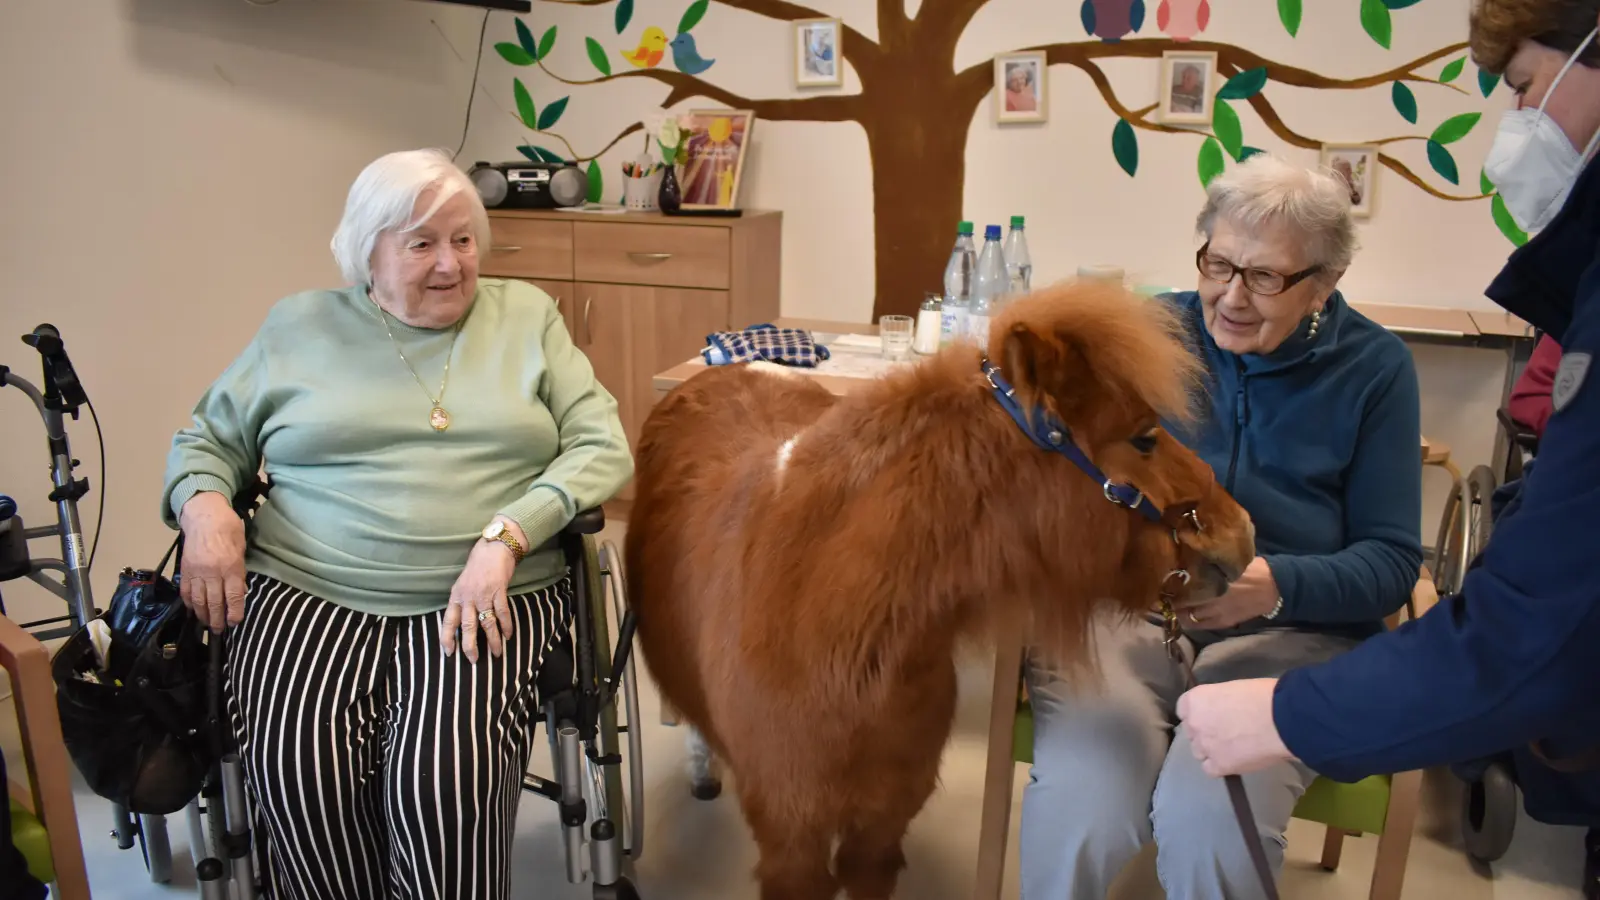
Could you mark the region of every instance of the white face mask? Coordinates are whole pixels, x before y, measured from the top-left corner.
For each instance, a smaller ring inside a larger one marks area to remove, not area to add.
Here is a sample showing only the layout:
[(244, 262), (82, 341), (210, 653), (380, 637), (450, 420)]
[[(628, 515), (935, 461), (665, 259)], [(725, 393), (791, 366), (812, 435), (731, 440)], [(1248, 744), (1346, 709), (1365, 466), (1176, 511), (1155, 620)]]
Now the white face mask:
[(1597, 34), (1592, 31), (1569, 58), (1547, 91), (1539, 107), (1509, 110), (1501, 119), (1498, 131), (1485, 160), (1485, 173), (1504, 201), (1509, 212), (1524, 230), (1532, 232), (1543, 228), (1561, 208), (1572, 186), (1600, 136), (1599, 130), (1580, 155), (1561, 127), (1544, 112), (1544, 107), (1568, 70)]

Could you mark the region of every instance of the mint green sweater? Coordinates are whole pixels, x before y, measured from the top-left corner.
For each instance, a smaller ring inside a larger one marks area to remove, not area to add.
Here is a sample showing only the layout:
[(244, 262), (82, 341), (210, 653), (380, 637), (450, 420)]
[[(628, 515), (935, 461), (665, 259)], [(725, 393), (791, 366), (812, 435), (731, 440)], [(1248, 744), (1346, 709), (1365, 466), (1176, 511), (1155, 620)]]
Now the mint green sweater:
[[(246, 568), (342, 606), (380, 615), (415, 615), (442, 609), (483, 527), (498, 513), (517, 521), (535, 548), (557, 533), (577, 512), (609, 500), (631, 479), (633, 465), (614, 399), (596, 379), (588, 360), (573, 344), (553, 299), (525, 281), (481, 278), (454, 351), (443, 406), (452, 418), (448, 430), (436, 433), (428, 424), (432, 403), (399, 357), (364, 287), (296, 294), (277, 302), (251, 343), (198, 400), (192, 425), (177, 432), (168, 459), (162, 513), (171, 528), (186, 501), (202, 490), (232, 495), (263, 468), (274, 488), (252, 522)], [(454, 331), (413, 328), (389, 317), (389, 328), (424, 383), (436, 395)], [(565, 574), (559, 552), (530, 553), (514, 572), (512, 593), (544, 587)]]

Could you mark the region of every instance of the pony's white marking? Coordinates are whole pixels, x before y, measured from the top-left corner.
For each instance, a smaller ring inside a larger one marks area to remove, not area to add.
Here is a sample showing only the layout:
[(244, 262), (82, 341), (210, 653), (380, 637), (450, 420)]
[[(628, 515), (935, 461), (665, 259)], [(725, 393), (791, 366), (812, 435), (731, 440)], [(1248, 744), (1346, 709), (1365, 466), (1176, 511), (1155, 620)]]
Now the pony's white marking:
[(795, 446), (798, 440), (799, 435), (795, 435), (783, 443), (778, 449), (776, 467), (776, 473), (781, 476), (786, 468)]

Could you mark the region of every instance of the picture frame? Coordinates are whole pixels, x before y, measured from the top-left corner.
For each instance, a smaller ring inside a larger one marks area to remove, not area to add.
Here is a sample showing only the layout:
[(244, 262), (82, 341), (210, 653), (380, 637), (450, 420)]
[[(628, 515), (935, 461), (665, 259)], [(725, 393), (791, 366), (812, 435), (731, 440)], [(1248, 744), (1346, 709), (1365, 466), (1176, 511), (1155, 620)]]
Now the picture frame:
[(1354, 217), (1367, 218), (1372, 215), (1375, 205), (1381, 148), (1374, 144), (1346, 143), (1324, 143), (1321, 147), (1319, 156), (1320, 164), (1351, 186), (1351, 212)]
[(738, 198), (755, 117), (754, 110), (716, 109), (690, 110), (686, 118), (689, 124), (681, 159), (677, 165), (682, 200), (680, 210), (738, 210)]
[(1049, 95), (1048, 90), (1048, 65), (1045, 52), (1028, 51), (998, 55), (994, 59), (994, 107), (995, 121), (1000, 124), (1029, 123), (1042, 123), (1048, 120)]
[(1218, 71), (1217, 52), (1175, 50), (1164, 52), (1161, 60), (1160, 83), (1157, 105), (1157, 120), (1165, 124), (1182, 125), (1208, 125), (1212, 120)]
[(833, 87), (842, 86), (844, 63), (841, 50), (843, 32), (841, 20), (837, 18), (810, 18), (794, 21), (793, 29), (794, 84), (798, 88)]

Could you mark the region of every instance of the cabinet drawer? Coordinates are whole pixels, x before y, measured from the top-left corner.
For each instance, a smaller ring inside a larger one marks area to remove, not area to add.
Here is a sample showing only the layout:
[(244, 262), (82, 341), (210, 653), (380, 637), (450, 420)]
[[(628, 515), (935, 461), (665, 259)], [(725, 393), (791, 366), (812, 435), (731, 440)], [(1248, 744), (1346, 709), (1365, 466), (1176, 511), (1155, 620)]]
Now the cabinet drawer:
[(577, 281), (719, 289), (728, 289), (730, 281), (730, 234), (727, 228), (683, 225), (647, 225), (579, 222), (574, 224), (574, 268)]
[(488, 252), (480, 259), (480, 270), (485, 276), (569, 280), (573, 278), (573, 223), (566, 222), (491, 216), (490, 223), (493, 238)]

